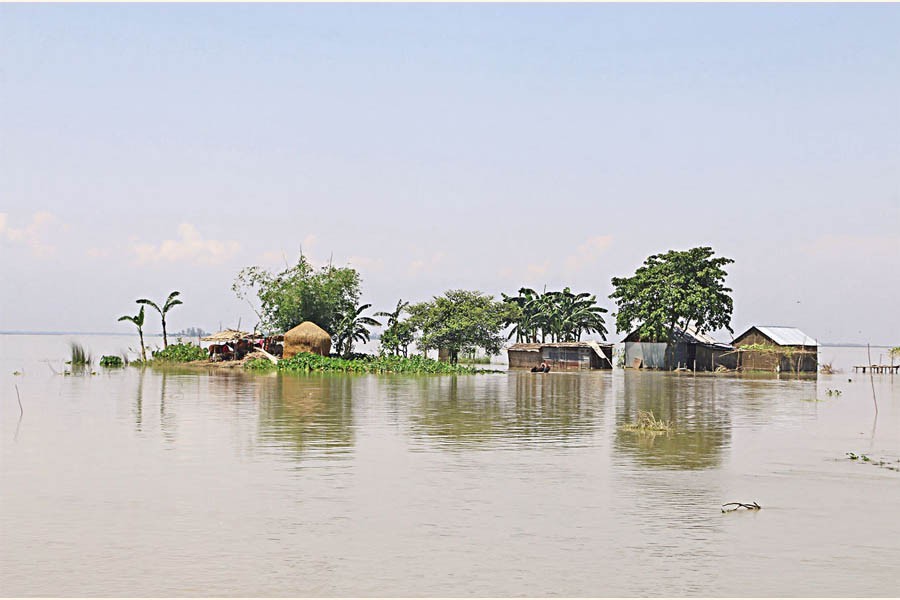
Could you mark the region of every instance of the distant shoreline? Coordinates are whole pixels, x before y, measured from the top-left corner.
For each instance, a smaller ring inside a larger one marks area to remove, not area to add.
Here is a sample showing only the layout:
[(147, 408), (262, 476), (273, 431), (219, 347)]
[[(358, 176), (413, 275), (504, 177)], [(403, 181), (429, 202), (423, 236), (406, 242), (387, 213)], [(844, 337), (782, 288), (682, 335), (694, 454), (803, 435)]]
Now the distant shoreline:
[[(0, 331), (0, 335), (71, 335), (94, 336), (118, 336), (133, 337), (135, 333), (105, 332), (89, 332), (67, 331), (63, 332), (49, 331), (22, 331), (9, 330), (5, 331)], [(819, 344), (819, 348), (828, 347), (859, 348), (866, 348), (866, 343), (839, 343), (829, 342)], [(870, 344), (869, 348), (892, 348), (893, 346), (889, 344)], [(168, 336), (173, 339), (179, 337), (185, 338), (192, 337), (181, 334), (175, 334), (169, 333)], [(162, 333), (145, 333), (145, 337), (162, 337)], [(621, 342), (611, 342), (616, 344)]]

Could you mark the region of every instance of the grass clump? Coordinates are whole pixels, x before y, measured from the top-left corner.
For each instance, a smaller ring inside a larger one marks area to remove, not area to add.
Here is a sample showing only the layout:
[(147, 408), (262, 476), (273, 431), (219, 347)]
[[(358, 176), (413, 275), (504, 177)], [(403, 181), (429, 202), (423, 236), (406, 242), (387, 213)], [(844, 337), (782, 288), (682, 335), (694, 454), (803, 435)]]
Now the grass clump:
[(636, 421), (622, 426), (622, 429), (627, 431), (667, 433), (672, 431), (673, 427), (669, 421), (664, 421), (656, 418), (652, 412), (648, 411), (638, 410), (638, 417)]
[[(455, 365), (418, 356), (408, 357), (367, 355), (351, 359), (327, 357), (309, 353), (301, 353), (290, 358), (279, 361), (277, 368), (282, 371), (303, 372), (383, 373), (414, 374), (467, 374), (482, 373), (486, 371), (463, 365)], [(254, 369), (257, 364), (253, 361)]]
[(105, 355), (101, 357), (101, 358), (99, 363), (101, 367), (110, 368), (119, 368), (124, 366), (124, 362), (122, 358), (118, 356), (110, 355)]
[(92, 354), (81, 345), (72, 341), (70, 344), (70, 360), (66, 361), (66, 364), (70, 366), (71, 371), (66, 370), (66, 374), (76, 373), (80, 373), (90, 368), (93, 361)]
[(153, 352), (152, 357), (154, 361), (165, 362), (191, 362), (208, 358), (207, 350), (199, 346), (188, 343), (179, 343), (170, 345), (164, 349)]

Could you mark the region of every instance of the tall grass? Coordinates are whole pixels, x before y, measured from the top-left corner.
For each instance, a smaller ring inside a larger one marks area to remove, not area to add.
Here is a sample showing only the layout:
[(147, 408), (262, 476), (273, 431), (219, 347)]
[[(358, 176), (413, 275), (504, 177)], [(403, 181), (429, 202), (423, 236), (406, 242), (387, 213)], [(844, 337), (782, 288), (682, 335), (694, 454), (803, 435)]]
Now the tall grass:
[(71, 366), (72, 372), (84, 370), (90, 367), (93, 361), (93, 357), (91, 353), (85, 349), (82, 345), (71, 341), (70, 346), (70, 359), (67, 363)]

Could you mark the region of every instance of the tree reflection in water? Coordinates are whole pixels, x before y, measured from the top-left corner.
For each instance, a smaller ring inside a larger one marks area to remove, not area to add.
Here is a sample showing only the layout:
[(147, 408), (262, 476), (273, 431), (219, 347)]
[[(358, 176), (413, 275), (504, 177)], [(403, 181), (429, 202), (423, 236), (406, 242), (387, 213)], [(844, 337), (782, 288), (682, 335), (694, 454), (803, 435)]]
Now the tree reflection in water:
[(443, 445), (454, 447), (481, 447), (487, 449), (495, 446), (549, 443), (576, 443), (593, 434), (603, 397), (610, 390), (609, 379), (596, 374), (554, 373), (546, 374), (511, 373), (497, 376), (457, 376), (416, 379), (413, 388), (403, 395), (410, 399), (408, 418), (412, 436), (421, 441), (437, 440)]
[[(616, 405), (615, 450), (633, 456), (638, 462), (651, 467), (677, 469), (703, 469), (719, 465), (725, 448), (731, 443), (731, 418), (724, 398), (717, 400), (717, 378), (626, 370), (624, 374), (623, 400)], [(638, 431), (623, 430), (623, 426), (637, 421), (639, 411), (650, 411), (656, 418), (671, 423), (672, 432)]]
[(266, 444), (294, 451), (298, 456), (319, 454), (334, 455), (348, 454), (354, 446), (352, 389), (354, 382), (358, 377), (343, 375), (313, 374), (306, 375), (285, 373), (273, 377), (257, 378), (259, 386), (259, 440), (261, 444)]

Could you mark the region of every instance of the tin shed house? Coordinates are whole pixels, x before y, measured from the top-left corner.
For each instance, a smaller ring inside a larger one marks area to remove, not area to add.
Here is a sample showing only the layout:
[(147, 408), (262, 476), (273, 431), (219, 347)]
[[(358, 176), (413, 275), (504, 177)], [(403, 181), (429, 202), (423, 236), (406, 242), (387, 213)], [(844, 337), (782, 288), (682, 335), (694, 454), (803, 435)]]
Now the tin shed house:
[(715, 370), (722, 355), (732, 349), (730, 345), (721, 343), (706, 334), (700, 334), (692, 328), (685, 330), (676, 327), (674, 334), (674, 341), (671, 345), (664, 341), (641, 339), (638, 330), (633, 331), (623, 340), (625, 345), (625, 368), (640, 368), (670, 370), (681, 368), (703, 371)]
[(818, 342), (797, 328), (780, 326), (753, 326), (733, 340), (735, 351), (722, 359), (722, 364), (734, 369), (748, 371), (809, 372), (816, 372), (818, 368)]
[(529, 369), (545, 362), (553, 370), (612, 369), (612, 344), (585, 341), (585, 342), (533, 343), (518, 343), (508, 348), (509, 367), (513, 369), (518, 368), (525, 368)]

